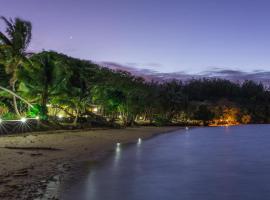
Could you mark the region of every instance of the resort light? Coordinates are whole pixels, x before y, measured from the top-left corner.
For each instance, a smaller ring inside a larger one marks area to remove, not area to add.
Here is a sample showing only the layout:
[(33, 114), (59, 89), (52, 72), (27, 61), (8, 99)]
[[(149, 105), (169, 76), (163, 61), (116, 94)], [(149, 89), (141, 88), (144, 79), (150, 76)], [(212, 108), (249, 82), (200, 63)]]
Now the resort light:
[(121, 144), (122, 143), (117, 143), (117, 147), (119, 147)]
[(138, 138), (138, 144), (141, 144), (142, 140), (141, 138)]
[(58, 117), (60, 119), (64, 118), (63, 117), (63, 115), (59, 114)]
[(28, 120), (24, 117), (19, 120), (23, 123), (24, 123)]
[(34, 119), (39, 120), (40, 119), (39, 116), (35, 116), (37, 117)]
[(98, 110), (97, 106), (96, 108), (95, 106), (93, 109), (93, 113), (94, 111), (96, 113)]
[(0, 125), (3, 121), (0, 117)]
[(189, 127), (184, 128), (187, 130), (189, 130)]

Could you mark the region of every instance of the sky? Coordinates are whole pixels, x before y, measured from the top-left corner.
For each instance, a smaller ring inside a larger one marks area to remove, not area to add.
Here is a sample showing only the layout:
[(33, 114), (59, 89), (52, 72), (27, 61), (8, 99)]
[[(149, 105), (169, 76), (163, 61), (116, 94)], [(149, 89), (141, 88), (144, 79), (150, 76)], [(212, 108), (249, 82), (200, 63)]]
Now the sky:
[[(20, 17), (33, 23), (33, 39), (29, 51), (53, 50), (61, 52), (74, 57), (99, 62), (110, 62), (140, 69), (147, 69), (163, 73), (183, 72), (188, 73), (197, 73), (214, 69), (239, 70), (247, 72), (251, 72), (255, 70), (268, 71), (270, 67), (270, 1), (265, 0), (134, 0), (0, 0), (0, 15), (7, 17)], [(4, 24), (0, 22), (0, 30), (4, 31)]]

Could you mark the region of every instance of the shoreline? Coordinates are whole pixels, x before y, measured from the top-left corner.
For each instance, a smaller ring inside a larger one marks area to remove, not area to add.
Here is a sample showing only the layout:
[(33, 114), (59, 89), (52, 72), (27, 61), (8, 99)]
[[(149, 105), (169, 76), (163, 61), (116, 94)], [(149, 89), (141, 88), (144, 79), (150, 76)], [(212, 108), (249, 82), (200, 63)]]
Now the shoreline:
[(183, 127), (134, 127), (136, 128), (116, 129), (88, 130), (74, 131), (36, 132), (20, 135), (13, 135), (0, 137), (0, 190), (0, 199), (28, 199), (57, 199), (59, 186), (63, 183), (73, 167), (78, 163), (83, 161), (96, 162), (100, 160), (112, 150), (117, 142), (124, 144), (132, 143), (139, 138), (147, 139), (162, 133), (172, 132)]
[[(61, 175), (57, 175), (55, 179), (48, 184), (50, 184), (54, 186), (54, 188), (50, 188), (49, 190), (45, 191), (45, 196), (49, 197), (50, 200), (51, 199), (62, 199), (61, 195), (66, 189), (70, 187), (74, 180), (76, 181), (79, 180), (78, 177), (84, 176), (86, 169), (88, 172), (90, 166), (94, 165), (98, 163), (102, 162), (115, 151), (115, 145), (117, 144), (113, 144), (112, 148), (99, 152), (90, 157), (85, 157), (76, 162), (70, 163), (72, 165), (69, 165), (68, 170)], [(156, 132), (149, 132), (150, 135), (146, 135), (141, 137), (140, 138), (144, 140), (149, 140), (154, 137), (158, 136), (162, 134), (168, 134), (175, 131), (180, 130), (184, 130), (184, 127), (178, 127), (174, 126), (176, 127), (158, 127), (156, 128), (161, 128), (165, 130), (160, 130)], [(136, 144), (139, 138), (135, 138), (135, 140), (128, 141), (123, 143), (121, 143), (121, 147), (127, 147), (127, 146)], [(47, 200), (48, 198), (45, 198), (41, 200)]]

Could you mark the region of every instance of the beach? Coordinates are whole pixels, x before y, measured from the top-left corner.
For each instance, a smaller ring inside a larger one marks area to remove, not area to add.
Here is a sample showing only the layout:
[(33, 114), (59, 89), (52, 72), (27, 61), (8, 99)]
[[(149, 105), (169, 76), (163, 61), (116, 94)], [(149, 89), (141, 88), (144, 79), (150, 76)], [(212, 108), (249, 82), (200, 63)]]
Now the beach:
[(98, 160), (115, 147), (116, 143), (124, 144), (129, 143), (136, 142), (138, 138), (147, 139), (157, 134), (169, 132), (180, 128), (178, 127), (135, 127), (137, 128), (115, 129), (78, 130), (72, 131), (59, 131), (37, 132), (18, 135), (0, 136), (0, 200), (11, 199), (57, 199), (57, 193), (51, 185), (53, 183), (61, 184), (62, 177), (69, 172), (73, 165), (83, 160), (94, 161)]

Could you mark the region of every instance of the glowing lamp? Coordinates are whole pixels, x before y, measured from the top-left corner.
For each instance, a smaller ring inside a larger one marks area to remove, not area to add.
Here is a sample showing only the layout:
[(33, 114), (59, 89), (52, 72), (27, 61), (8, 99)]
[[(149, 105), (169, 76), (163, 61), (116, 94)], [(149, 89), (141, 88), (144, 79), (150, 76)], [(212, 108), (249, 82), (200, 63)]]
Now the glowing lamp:
[(19, 120), (23, 123), (24, 123), (28, 120), (24, 117)]

